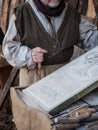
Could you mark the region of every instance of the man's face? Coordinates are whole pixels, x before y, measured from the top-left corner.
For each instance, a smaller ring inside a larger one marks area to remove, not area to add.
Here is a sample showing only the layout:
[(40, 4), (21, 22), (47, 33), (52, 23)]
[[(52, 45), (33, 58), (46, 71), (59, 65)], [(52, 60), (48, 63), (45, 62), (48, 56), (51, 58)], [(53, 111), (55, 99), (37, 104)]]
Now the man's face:
[(61, 0), (41, 0), (43, 3), (51, 7), (56, 7), (59, 3)]

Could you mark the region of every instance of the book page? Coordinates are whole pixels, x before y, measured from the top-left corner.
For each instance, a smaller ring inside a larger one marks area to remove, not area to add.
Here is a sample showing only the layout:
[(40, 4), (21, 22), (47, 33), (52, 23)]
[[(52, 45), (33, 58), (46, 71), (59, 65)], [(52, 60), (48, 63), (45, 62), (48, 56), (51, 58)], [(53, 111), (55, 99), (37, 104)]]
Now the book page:
[(41, 80), (35, 83), (22, 91), (31, 98), (34, 98), (40, 105), (42, 107), (47, 111), (49, 111), (53, 109), (62, 103), (69, 99), (83, 90), (98, 80), (98, 47), (95, 47), (95, 48), (84, 54), (76, 59), (65, 65), (51, 74), (50, 74)]

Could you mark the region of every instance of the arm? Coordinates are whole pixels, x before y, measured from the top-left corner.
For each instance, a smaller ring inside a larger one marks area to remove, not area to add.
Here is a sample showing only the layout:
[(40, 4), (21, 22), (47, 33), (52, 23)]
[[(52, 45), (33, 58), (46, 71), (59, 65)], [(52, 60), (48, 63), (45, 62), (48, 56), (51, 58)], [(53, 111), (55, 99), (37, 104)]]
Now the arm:
[[(25, 67), (30, 68), (34, 68), (35, 66), (35, 65), (32, 59), (32, 55), (31, 54), (32, 50), (26, 46), (21, 46), (21, 43), (17, 41), (19, 41), (19, 35), (18, 37), (17, 32), (14, 21), (15, 21), (16, 18), (15, 15), (13, 15), (10, 21), (9, 26), (9, 27), (6, 34), (4, 38), (2, 49), (7, 61), (13, 66), (19, 68)], [(14, 36), (16, 40), (12, 40), (14, 39)]]
[(16, 19), (15, 15), (13, 15), (10, 21), (9, 26), (9, 27), (5, 36), (3, 43), (3, 47), (2, 47), (4, 55), (5, 55), (6, 59), (9, 63), (10, 64), (15, 67), (17, 68), (21, 68), (25, 67), (29, 69), (31, 69), (35, 67), (36, 65), (36, 63), (44, 61), (43, 60), (43, 54), (47, 52), (45, 50), (38, 47), (35, 48), (31, 50), (31, 49), (26, 46), (22, 45), (19, 41), (20, 41), (20, 37), (18, 33), (17, 35), (17, 31), (15, 25), (15, 19)]
[(80, 37), (83, 42), (83, 48), (86, 52), (87, 51), (94, 47), (98, 45), (98, 31), (96, 25), (95, 25), (83, 18), (81, 18), (80, 29)]

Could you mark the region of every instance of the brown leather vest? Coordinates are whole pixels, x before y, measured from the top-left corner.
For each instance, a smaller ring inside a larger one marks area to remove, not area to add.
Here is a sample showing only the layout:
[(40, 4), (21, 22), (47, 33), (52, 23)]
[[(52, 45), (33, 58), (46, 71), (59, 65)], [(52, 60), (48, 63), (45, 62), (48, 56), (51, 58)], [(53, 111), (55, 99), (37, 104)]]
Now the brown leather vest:
[(70, 59), (73, 53), (73, 49), (74, 45), (78, 43), (79, 39), (79, 32), (80, 14), (70, 5), (69, 4), (66, 12), (62, 23), (57, 33), (58, 37), (58, 41), (48, 33), (47, 33), (42, 24), (38, 18), (29, 4), (30, 3), (26, 3), (24, 4), (19, 6), (15, 9), (16, 19), (15, 23), (16, 25), (17, 31), (20, 36), (20, 42), (22, 42), (22, 44), (28, 46), (29, 48), (40, 47), (44, 48), (44, 49), (48, 50), (48, 52), (45, 56), (45, 60), (44, 60), (43, 64), (48, 65), (64, 63)]

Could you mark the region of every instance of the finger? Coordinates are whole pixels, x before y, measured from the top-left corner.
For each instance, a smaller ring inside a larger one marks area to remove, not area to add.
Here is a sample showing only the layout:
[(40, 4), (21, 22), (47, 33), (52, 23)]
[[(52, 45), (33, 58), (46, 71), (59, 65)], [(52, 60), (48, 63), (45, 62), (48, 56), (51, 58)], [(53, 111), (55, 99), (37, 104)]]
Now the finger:
[(36, 63), (43, 62), (43, 57), (41, 58), (37, 57), (33, 57), (33, 61)]
[(32, 51), (32, 56), (41, 57), (43, 57), (44, 54), (43, 53), (33, 52)]
[(33, 56), (33, 59), (43, 59), (43, 56)]
[(43, 53), (47, 53), (47, 50), (43, 49), (39, 47), (37, 47), (33, 49), (33, 52)]

